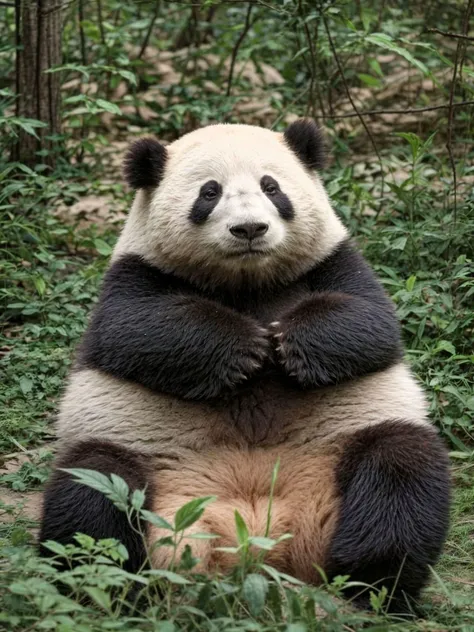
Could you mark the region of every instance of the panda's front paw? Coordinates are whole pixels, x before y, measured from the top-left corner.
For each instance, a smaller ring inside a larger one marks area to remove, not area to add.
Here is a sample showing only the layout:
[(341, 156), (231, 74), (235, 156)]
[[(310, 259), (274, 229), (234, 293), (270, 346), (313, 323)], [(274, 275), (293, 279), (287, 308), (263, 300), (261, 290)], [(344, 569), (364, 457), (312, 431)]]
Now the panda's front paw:
[(283, 369), (286, 375), (296, 380), (302, 386), (309, 386), (311, 383), (311, 372), (308, 365), (308, 360), (304, 348), (296, 340), (292, 340), (290, 336), (282, 335), (277, 339), (276, 346), (276, 351), (279, 362)]
[(271, 346), (267, 336), (268, 334), (267, 330), (259, 327), (255, 327), (254, 331), (249, 331), (246, 336), (243, 331), (238, 341), (232, 346), (229, 356), (223, 364), (223, 375), (226, 386), (231, 387), (238, 385), (253, 376), (263, 365), (269, 353)]
[(286, 375), (294, 380), (302, 387), (307, 388), (317, 385), (318, 379), (316, 373), (318, 373), (314, 355), (311, 350), (311, 345), (310, 334), (305, 329), (305, 324), (296, 322), (290, 318), (286, 321), (284, 320), (271, 323), (269, 327), (271, 336), (273, 338), (276, 355), (279, 363)]

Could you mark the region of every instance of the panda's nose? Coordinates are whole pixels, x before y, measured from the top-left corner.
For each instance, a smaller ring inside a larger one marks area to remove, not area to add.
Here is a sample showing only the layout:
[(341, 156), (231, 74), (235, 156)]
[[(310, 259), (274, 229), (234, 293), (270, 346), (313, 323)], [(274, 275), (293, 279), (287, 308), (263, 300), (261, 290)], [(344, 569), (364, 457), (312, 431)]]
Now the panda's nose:
[(230, 227), (230, 232), (236, 237), (240, 239), (244, 239), (251, 240), (262, 236), (268, 231), (269, 225), (265, 223), (248, 222), (240, 224)]

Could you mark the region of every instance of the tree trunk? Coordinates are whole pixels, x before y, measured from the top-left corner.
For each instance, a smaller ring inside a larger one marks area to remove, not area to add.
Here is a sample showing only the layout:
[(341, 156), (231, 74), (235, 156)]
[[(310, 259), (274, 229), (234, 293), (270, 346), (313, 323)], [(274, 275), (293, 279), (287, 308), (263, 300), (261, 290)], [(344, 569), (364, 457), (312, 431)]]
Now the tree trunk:
[(46, 70), (61, 63), (62, 55), (61, 45), (62, 23), (62, 0), (16, 0), (17, 43), (21, 46), (17, 51), (16, 66), (17, 106), (17, 116), (39, 120), (45, 123), (46, 127), (36, 128), (38, 139), (22, 130), (14, 150), (14, 159), (30, 165), (37, 163), (36, 153), (40, 150), (45, 152), (41, 159), (46, 164), (54, 166), (57, 154), (54, 150), (56, 143), (48, 137), (61, 133), (60, 93), (60, 81), (58, 73), (45, 73)]

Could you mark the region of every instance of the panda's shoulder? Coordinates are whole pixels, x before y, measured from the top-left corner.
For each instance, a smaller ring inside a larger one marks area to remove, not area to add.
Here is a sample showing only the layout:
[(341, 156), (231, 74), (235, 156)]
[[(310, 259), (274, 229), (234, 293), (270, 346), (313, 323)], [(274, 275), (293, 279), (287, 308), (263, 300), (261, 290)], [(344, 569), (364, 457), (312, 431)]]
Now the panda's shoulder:
[(162, 288), (171, 288), (178, 289), (187, 285), (186, 281), (182, 280), (175, 276), (146, 261), (142, 256), (135, 254), (126, 254), (112, 262), (105, 275), (104, 282), (104, 288), (120, 287), (123, 291), (128, 287), (132, 287), (138, 290), (147, 290), (158, 286)]
[(315, 265), (306, 273), (304, 280), (313, 291), (328, 291), (345, 288), (354, 292), (363, 294), (371, 290), (381, 290), (382, 286), (371, 266), (352, 239), (348, 238), (339, 243), (329, 256)]

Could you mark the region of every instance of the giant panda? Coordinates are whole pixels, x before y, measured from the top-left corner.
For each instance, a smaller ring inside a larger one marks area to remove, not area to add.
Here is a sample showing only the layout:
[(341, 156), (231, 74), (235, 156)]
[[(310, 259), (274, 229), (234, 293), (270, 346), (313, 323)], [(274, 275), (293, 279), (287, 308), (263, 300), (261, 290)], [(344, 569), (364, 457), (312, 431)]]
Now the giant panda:
[[(324, 167), (324, 139), (313, 121), (300, 118), (281, 133), (241, 124), (216, 124), (191, 132), (165, 147), (151, 137), (135, 141), (126, 155), (124, 173), (136, 196), (106, 273), (100, 298), (82, 342), (62, 400), (57, 425), (59, 449), (55, 470), (45, 492), (40, 542), (52, 539), (67, 544), (78, 531), (97, 538), (116, 537), (129, 549), (128, 570), (136, 571), (147, 558), (145, 546), (122, 512), (98, 492), (76, 482), (63, 468), (86, 468), (120, 475), (132, 489), (146, 488), (146, 507), (171, 522), (177, 509), (194, 497), (217, 496), (191, 531), (217, 534), (221, 538), (193, 540), (193, 551), (203, 572), (228, 571), (236, 559), (217, 548), (234, 545), (234, 509), (239, 510), (252, 535), (264, 535), (272, 473), (277, 459), (281, 464), (273, 495), (271, 537), (292, 533), (268, 554), (267, 563), (306, 582), (319, 583), (321, 568), (329, 579), (340, 574), (372, 586), (387, 586), (396, 609), (417, 599), (441, 551), (448, 527), (450, 488), (447, 451), (428, 419), (424, 394), (404, 361), (400, 332), (393, 305), (330, 204), (319, 173)], [(159, 546), (150, 555), (154, 567), (169, 565), (171, 549)], [(148, 523), (146, 536), (150, 544), (165, 534)]]

